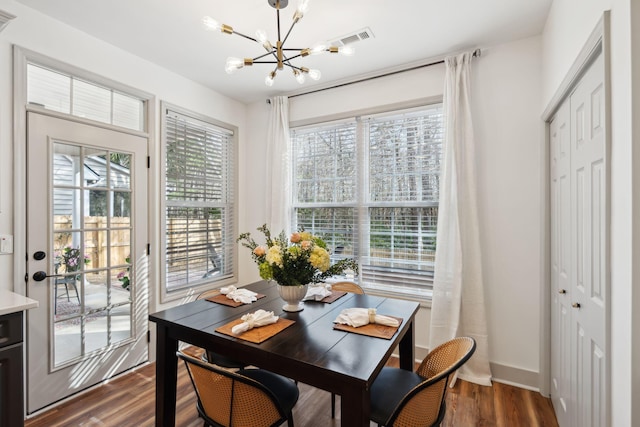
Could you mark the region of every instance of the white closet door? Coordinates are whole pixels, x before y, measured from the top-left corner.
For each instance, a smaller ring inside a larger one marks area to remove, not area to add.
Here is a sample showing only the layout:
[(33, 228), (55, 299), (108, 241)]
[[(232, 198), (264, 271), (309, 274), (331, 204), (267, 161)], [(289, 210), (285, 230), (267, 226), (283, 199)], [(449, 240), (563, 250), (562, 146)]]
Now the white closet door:
[(609, 383), (609, 308), (608, 261), (609, 187), (607, 149), (606, 110), (603, 55), (599, 53), (550, 123), (550, 134), (551, 298), (551, 398), (560, 427), (574, 427), (607, 426), (610, 418), (607, 399)]
[(551, 397), (560, 427), (570, 425), (571, 400), (570, 395), (570, 376), (571, 372), (570, 345), (571, 300), (570, 295), (571, 250), (570, 239), (571, 234), (570, 175), (570, 114), (569, 103), (567, 100), (562, 106), (550, 124), (551, 218), (551, 270), (552, 330)]
[(585, 74), (570, 99), (571, 111), (571, 184), (572, 266), (575, 273), (571, 279), (571, 291), (573, 322), (572, 333), (572, 366), (575, 371), (572, 394), (576, 400), (576, 427), (605, 426), (607, 418), (606, 391), (607, 369), (607, 285), (606, 244), (608, 236), (607, 194), (608, 182), (605, 163), (606, 150), (604, 72), (603, 55), (600, 55)]

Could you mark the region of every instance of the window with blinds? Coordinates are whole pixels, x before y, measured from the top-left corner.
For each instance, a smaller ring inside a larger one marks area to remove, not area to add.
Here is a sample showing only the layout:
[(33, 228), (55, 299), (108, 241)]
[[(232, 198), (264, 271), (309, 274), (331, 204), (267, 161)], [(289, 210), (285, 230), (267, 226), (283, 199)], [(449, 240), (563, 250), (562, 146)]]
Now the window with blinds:
[(166, 290), (170, 292), (207, 282), (222, 280), (233, 276), (234, 221), (234, 137), (232, 131), (199, 118), (194, 118), (182, 112), (165, 109), (164, 125), (165, 157), (165, 241)]
[(41, 107), (50, 110), (129, 129), (141, 131), (145, 131), (145, 101), (137, 97), (122, 93), (110, 88), (104, 87), (96, 83), (81, 79), (73, 75), (56, 70), (49, 69), (32, 63), (27, 63), (27, 100), (29, 105)]
[(438, 104), (411, 110), (400, 111), (292, 130), (294, 185), (294, 224), (325, 237), (335, 259), (355, 256), (360, 266), (360, 281), (363, 286), (389, 292), (402, 292), (419, 296), (430, 296), (435, 256), (440, 168), (442, 156), (443, 121), (442, 106)]

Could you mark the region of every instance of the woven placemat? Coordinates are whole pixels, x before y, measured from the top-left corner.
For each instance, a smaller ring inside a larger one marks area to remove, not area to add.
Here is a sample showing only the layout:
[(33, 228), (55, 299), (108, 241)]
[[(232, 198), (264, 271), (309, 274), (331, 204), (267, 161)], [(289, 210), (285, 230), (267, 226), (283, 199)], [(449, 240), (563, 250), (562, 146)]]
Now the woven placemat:
[[(208, 298), (206, 298), (206, 300), (212, 302), (233, 307), (238, 307), (244, 304), (245, 303), (239, 302), (237, 302), (231, 299), (227, 298), (227, 296), (223, 294), (218, 294), (218, 295)], [(258, 299), (264, 298), (266, 295), (262, 294), (257, 294), (256, 297)]]
[(331, 291), (331, 294), (324, 298), (320, 300), (311, 299), (307, 300), (304, 300), (305, 304), (307, 302), (316, 302), (329, 303), (329, 304), (335, 301), (343, 296), (347, 294), (347, 292), (343, 291)]
[(227, 335), (235, 337), (258, 344), (268, 339), (295, 323), (295, 321), (289, 319), (279, 318), (277, 322), (272, 324), (251, 329), (239, 335), (234, 335), (231, 331), (234, 326), (243, 322), (241, 318), (228, 323), (216, 329), (215, 331)]
[(403, 318), (392, 316), (387, 316), (399, 320), (399, 325), (398, 327), (394, 327), (377, 324), (370, 324), (359, 327), (353, 327), (348, 325), (340, 324), (334, 324), (334, 329), (368, 336), (387, 339), (391, 339), (400, 326), (403, 320)]

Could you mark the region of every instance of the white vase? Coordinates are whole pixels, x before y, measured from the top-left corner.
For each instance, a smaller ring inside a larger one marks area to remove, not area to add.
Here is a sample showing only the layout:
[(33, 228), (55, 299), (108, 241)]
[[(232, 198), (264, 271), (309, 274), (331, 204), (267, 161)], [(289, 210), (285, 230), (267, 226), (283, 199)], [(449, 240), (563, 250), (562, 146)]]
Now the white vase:
[(280, 297), (287, 303), (281, 308), (285, 311), (290, 312), (296, 312), (304, 310), (304, 304), (302, 301), (305, 296), (307, 292), (308, 284), (297, 286), (284, 286), (277, 284), (277, 287)]

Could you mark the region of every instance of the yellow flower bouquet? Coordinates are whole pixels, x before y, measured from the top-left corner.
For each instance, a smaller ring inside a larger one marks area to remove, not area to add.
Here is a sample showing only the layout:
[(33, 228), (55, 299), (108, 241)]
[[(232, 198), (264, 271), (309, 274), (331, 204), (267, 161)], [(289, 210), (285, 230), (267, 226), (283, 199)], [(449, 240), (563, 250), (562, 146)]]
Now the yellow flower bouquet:
[(298, 286), (313, 283), (319, 283), (332, 276), (341, 274), (350, 269), (357, 273), (358, 266), (354, 259), (342, 259), (331, 265), (330, 254), (324, 240), (302, 229), (298, 232), (293, 233), (287, 238), (283, 230), (277, 237), (273, 238), (268, 227), (265, 224), (257, 229), (265, 235), (266, 245), (258, 245), (249, 233), (242, 233), (237, 240), (244, 246), (251, 250), (251, 256), (258, 265), (260, 276), (266, 280), (273, 280), (282, 286)]

